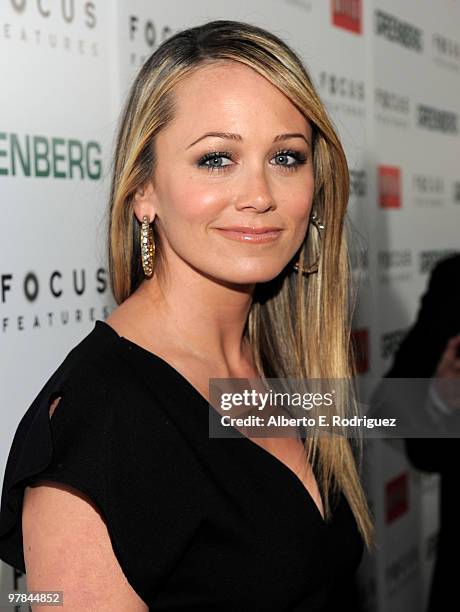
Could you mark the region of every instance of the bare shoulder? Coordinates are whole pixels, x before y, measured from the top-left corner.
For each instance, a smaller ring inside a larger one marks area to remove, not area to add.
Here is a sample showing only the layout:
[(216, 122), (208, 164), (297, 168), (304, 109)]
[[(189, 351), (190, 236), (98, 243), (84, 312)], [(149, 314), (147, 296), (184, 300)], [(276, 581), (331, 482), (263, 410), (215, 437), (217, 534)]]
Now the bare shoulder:
[[(22, 516), (23, 542), (27, 585), (27, 590), (63, 590), (66, 609), (76, 611), (108, 611), (129, 609), (135, 612), (146, 612), (148, 607), (127, 581), (114, 553), (106, 525), (97, 508), (87, 496), (73, 487), (59, 483), (44, 480), (25, 488)], [(44, 612), (49, 608), (41, 606), (39, 612)]]
[[(27, 586), (28, 590), (64, 591), (64, 608), (77, 612), (89, 611), (130, 610), (134, 612), (146, 612), (149, 608), (129, 583), (115, 555), (107, 526), (98, 508), (89, 496), (74, 487), (60, 482), (43, 479), (25, 487), (22, 514), (23, 547)], [(51, 420), (54, 412), (59, 410), (60, 397), (56, 397), (49, 407), (49, 416)], [(39, 611), (44, 612), (52, 607), (40, 606)]]

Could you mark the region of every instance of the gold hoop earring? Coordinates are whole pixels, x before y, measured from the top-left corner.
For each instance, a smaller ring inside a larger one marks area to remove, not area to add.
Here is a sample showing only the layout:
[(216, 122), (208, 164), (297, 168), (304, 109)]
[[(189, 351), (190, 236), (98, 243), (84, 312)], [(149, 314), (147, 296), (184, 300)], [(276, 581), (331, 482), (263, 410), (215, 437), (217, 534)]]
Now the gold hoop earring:
[[(319, 256), (317, 260), (314, 264), (306, 268), (304, 267), (300, 268), (299, 262), (294, 263), (293, 266), (294, 270), (303, 274), (308, 274), (317, 273), (319, 268)], [(318, 233), (320, 243), (322, 238), (321, 232), (325, 230), (325, 225), (321, 222), (316, 213), (313, 213), (310, 218), (310, 222), (316, 229)]]
[(150, 278), (153, 274), (155, 246), (153, 235), (153, 229), (150, 225), (148, 216), (144, 214), (141, 227), (141, 248), (142, 264), (145, 277)]

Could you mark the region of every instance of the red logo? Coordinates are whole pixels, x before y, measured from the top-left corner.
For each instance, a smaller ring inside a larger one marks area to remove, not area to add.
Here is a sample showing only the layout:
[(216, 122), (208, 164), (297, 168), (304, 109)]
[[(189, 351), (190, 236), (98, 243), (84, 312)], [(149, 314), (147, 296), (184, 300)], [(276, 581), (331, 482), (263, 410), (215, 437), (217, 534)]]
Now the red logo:
[(386, 524), (391, 523), (406, 513), (409, 507), (409, 489), (408, 476), (407, 472), (404, 472), (390, 481), (387, 482), (385, 486), (385, 520)]
[(331, 0), (332, 16), (332, 23), (336, 26), (350, 31), (357, 34), (362, 34), (362, 0)]
[(401, 192), (401, 172), (400, 167), (380, 166), (378, 167), (379, 191), (379, 206), (382, 208), (401, 208), (402, 203)]
[(367, 328), (357, 328), (352, 330), (351, 338), (354, 349), (356, 369), (358, 374), (363, 374), (369, 370), (369, 333)]

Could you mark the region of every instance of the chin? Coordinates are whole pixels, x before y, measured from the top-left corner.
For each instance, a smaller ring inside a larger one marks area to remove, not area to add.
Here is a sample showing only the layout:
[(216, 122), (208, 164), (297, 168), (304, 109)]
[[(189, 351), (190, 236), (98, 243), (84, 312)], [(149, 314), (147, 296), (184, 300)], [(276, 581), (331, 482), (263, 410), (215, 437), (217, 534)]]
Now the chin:
[(229, 270), (227, 274), (221, 270), (219, 276), (221, 280), (230, 283), (246, 285), (269, 282), (275, 278), (284, 270), (278, 265), (274, 266), (269, 266), (253, 267), (249, 266), (245, 269), (237, 270), (233, 269)]

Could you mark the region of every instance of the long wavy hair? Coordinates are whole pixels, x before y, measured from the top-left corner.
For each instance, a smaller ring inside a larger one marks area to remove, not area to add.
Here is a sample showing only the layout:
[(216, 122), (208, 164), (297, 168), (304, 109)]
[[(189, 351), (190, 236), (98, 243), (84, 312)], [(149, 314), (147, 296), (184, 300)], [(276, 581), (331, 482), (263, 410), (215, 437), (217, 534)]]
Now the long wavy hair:
[[(310, 223), (304, 242), (296, 255), (300, 265), (307, 265), (317, 256), (319, 264), (317, 273), (307, 275), (295, 272), (290, 266), (270, 282), (257, 284), (244, 332), (251, 345), (257, 370), (262, 377), (337, 379), (350, 382), (348, 395), (336, 409), (339, 414), (349, 414), (350, 406), (355, 406), (351, 381), (354, 375), (351, 345), (350, 269), (345, 228), (345, 216), (349, 193), (349, 176), (346, 157), (333, 125), (302, 61), (288, 45), (274, 34), (256, 26), (236, 21), (218, 20), (180, 31), (161, 44), (144, 63), (132, 85), (120, 117), (113, 161), (109, 209), (108, 258), (111, 289), (118, 305), (132, 294), (144, 279), (140, 248), (140, 225), (134, 214), (132, 204), (135, 191), (153, 177), (156, 163), (155, 138), (174, 118), (174, 87), (183, 78), (206, 64), (225, 61), (240, 61), (264, 77), (284, 94), (312, 125), (314, 181), (313, 209), (326, 226), (321, 239)], [(345, 435), (329, 437), (316, 432), (305, 440), (306, 457), (315, 463), (327, 521), (332, 515), (332, 495), (343, 492), (349, 503), (364, 541), (370, 547), (373, 540), (373, 525), (361, 483), (360, 474), (362, 443), (353, 446)], [(153, 225), (156, 248), (156, 265), (161, 265), (162, 247)]]

